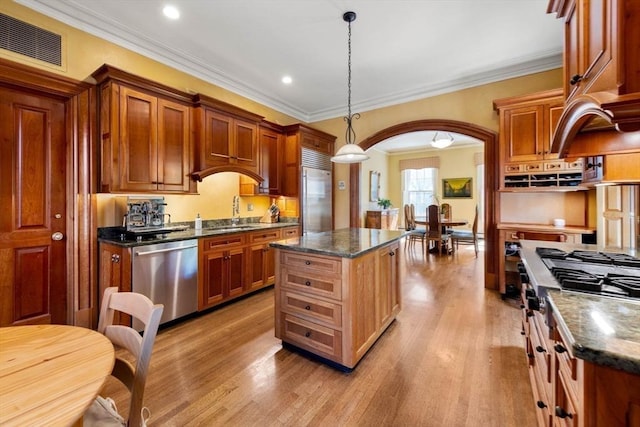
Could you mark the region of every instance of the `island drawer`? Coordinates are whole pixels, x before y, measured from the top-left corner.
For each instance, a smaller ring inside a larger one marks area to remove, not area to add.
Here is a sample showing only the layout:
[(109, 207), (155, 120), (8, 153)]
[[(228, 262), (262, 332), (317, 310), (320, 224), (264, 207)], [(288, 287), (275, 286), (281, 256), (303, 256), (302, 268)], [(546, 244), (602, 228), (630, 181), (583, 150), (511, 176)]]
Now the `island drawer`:
[(265, 230), (254, 232), (248, 233), (249, 244), (260, 243), (265, 243), (281, 239), (281, 233), (279, 229), (274, 230)]
[(299, 227), (288, 227), (282, 229), (282, 238), (285, 239), (294, 238), (299, 236)]
[(286, 313), (281, 313), (282, 336), (282, 340), (313, 352), (323, 357), (340, 362), (342, 358), (342, 332), (316, 324)]
[(329, 327), (340, 328), (342, 324), (341, 317), (342, 313), (342, 309), (341, 305), (321, 300), (294, 292), (286, 291), (281, 291), (281, 310), (307, 319), (311, 321), (323, 323)]
[(341, 260), (338, 258), (332, 258), (310, 255), (302, 253), (294, 253), (286, 251), (281, 254), (281, 264), (285, 266), (290, 267), (299, 271), (313, 271), (317, 273), (328, 274), (339, 277), (341, 274)]
[(282, 275), (279, 284), (284, 288), (289, 288), (307, 294), (313, 294), (323, 296), (341, 301), (342, 293), (342, 282), (340, 277), (333, 277), (321, 274), (321, 272), (301, 269), (294, 266), (281, 266)]
[(530, 338), (532, 347), (532, 351), (535, 359), (535, 364), (545, 382), (549, 384), (551, 383), (551, 358), (549, 350), (549, 344), (544, 331), (546, 328), (542, 315), (538, 312), (534, 312), (530, 324)]
[(203, 251), (224, 250), (228, 248), (231, 248), (245, 244), (245, 234), (231, 234), (226, 236), (210, 238), (206, 238), (202, 240), (202, 247)]

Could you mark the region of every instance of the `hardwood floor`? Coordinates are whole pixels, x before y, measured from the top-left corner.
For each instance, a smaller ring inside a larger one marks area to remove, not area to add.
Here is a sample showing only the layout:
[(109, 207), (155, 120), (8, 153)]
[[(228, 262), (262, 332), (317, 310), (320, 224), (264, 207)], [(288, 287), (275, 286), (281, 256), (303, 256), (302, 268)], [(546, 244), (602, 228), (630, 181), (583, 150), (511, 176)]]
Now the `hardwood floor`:
[[(145, 405), (150, 408), (152, 426), (416, 426), (534, 426), (536, 422), (520, 328), (520, 311), (515, 300), (501, 300), (499, 293), (483, 289), (483, 251), (475, 258), (472, 246), (464, 247), (452, 256), (441, 256), (404, 253), (402, 312), (351, 374), (347, 374), (284, 349), (274, 335), (273, 289), (266, 290), (243, 300), (161, 331), (156, 341), (145, 393)], [(114, 397), (121, 413), (127, 411), (124, 388), (110, 379), (102, 395)]]

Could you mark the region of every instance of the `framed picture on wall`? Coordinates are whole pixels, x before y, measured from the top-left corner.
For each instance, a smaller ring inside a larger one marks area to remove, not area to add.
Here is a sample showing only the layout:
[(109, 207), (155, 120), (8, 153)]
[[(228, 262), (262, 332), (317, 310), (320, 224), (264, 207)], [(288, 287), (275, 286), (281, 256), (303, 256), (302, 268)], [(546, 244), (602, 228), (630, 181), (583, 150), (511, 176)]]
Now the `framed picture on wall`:
[(443, 198), (472, 198), (472, 178), (446, 178), (442, 180), (442, 190)]
[(380, 172), (372, 171), (370, 171), (370, 201), (374, 202), (378, 201), (379, 197), (380, 179)]

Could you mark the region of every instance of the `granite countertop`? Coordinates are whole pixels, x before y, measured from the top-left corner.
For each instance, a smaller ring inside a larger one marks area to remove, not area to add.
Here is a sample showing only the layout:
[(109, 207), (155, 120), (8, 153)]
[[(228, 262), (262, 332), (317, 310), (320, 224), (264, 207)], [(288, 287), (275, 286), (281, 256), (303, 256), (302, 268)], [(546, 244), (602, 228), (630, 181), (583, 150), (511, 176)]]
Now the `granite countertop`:
[(200, 230), (196, 230), (191, 227), (181, 231), (174, 231), (164, 234), (153, 234), (146, 236), (140, 241), (131, 240), (131, 236), (126, 236), (123, 227), (111, 227), (107, 229), (102, 229), (100, 233), (99, 242), (104, 242), (126, 247), (134, 247), (162, 243), (223, 235), (288, 227), (297, 226), (300, 224), (293, 222), (263, 223), (257, 223), (245, 223), (234, 226), (227, 224), (216, 224), (209, 226), (205, 226)]
[[(572, 352), (576, 357), (595, 364), (616, 368), (635, 374), (640, 374), (640, 302), (624, 299), (561, 290), (554, 278), (535, 252), (536, 246), (554, 247), (567, 251), (578, 249), (615, 251), (594, 245), (572, 244), (522, 240), (520, 255), (526, 266), (532, 284), (538, 288), (546, 287), (548, 303), (558, 322), (558, 327), (562, 329), (568, 340)], [(636, 251), (621, 251), (616, 251), (634, 255)]]
[(347, 228), (337, 230), (318, 233), (309, 233), (301, 237), (283, 240), (270, 243), (271, 246), (276, 248), (323, 255), (336, 256), (347, 258), (355, 258), (384, 245), (402, 238), (407, 233), (403, 230), (393, 230), (358, 228)]
[(551, 224), (537, 224), (515, 223), (498, 223), (496, 227), (501, 230), (530, 231), (551, 232), (577, 234), (593, 234), (596, 229), (591, 227), (581, 226), (574, 226), (568, 225), (564, 227), (556, 227)]

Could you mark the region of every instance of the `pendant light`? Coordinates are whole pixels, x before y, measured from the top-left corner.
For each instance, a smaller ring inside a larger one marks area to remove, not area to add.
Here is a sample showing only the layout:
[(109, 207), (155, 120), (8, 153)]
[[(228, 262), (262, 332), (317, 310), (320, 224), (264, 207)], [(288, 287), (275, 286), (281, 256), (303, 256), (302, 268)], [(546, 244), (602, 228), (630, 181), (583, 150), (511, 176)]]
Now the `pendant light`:
[(361, 115), (358, 113), (352, 115), (351, 110), (351, 24), (356, 18), (356, 13), (351, 11), (343, 13), (343, 20), (348, 23), (348, 114), (344, 119), (347, 123), (347, 127), (345, 135), (345, 145), (342, 146), (331, 159), (332, 162), (341, 163), (358, 163), (367, 160), (369, 157), (360, 146), (355, 143), (355, 132), (352, 126), (352, 118), (358, 119)]

